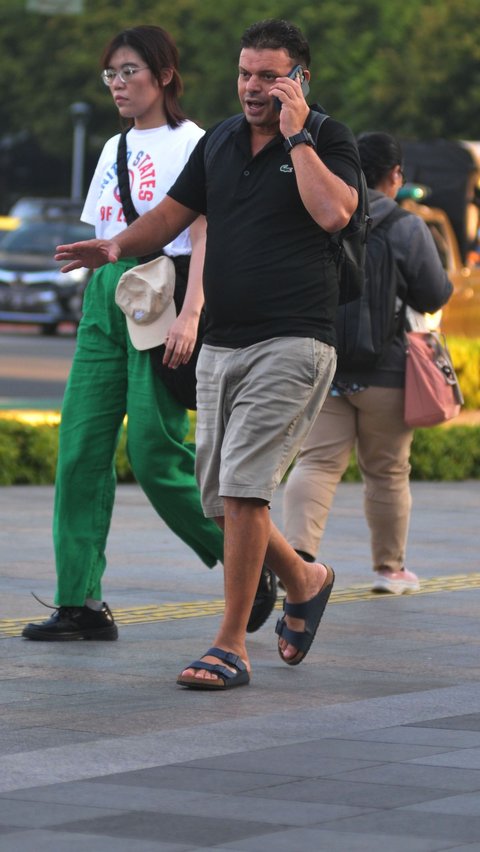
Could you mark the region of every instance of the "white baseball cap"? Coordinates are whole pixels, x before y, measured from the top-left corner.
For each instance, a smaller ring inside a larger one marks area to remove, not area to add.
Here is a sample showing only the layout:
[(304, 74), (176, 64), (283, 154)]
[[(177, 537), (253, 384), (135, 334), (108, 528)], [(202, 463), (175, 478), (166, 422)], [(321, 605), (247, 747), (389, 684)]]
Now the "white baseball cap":
[(176, 311), (173, 298), (175, 286), (175, 267), (171, 258), (163, 255), (158, 258), (130, 269), (123, 273), (116, 288), (115, 301), (126, 316), (127, 326), (132, 344), (137, 350), (146, 350), (164, 343), (168, 330), (176, 318)]

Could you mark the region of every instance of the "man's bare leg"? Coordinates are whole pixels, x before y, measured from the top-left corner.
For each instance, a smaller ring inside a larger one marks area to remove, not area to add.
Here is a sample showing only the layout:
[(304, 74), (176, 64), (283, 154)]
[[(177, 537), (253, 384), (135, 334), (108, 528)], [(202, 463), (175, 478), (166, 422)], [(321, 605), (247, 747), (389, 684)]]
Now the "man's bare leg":
[[(225, 516), (217, 521), (224, 529), (224, 542), (225, 610), (221, 625), (213, 645), (236, 654), (249, 666), (246, 644), (246, 628), (258, 585), (261, 567), (265, 559), (274, 572), (280, 577), (286, 589), (289, 603), (302, 603), (309, 600), (319, 592), (327, 576), (326, 567), (317, 563), (305, 563), (292, 548), (271, 521), (268, 506), (261, 500), (228, 497), (224, 499)], [(203, 670), (187, 669), (181, 674), (210, 679), (218, 679), (216, 674)], [(297, 649), (281, 638), (279, 644), (285, 658), (295, 657)], [(304, 620), (285, 616), (289, 629), (301, 632), (304, 628)], [(203, 659), (208, 662), (215, 663), (219, 662), (216, 658), (206, 655)]]
[[(308, 563), (303, 560), (290, 545), (275, 525), (271, 523), (269, 544), (267, 549), (266, 560), (270, 567), (279, 578), (286, 589), (288, 603), (304, 603), (315, 597), (323, 586), (327, 577), (327, 571), (324, 565), (320, 563)], [(298, 651), (294, 646), (287, 643), (281, 636), (278, 643), (285, 660), (295, 657)], [(305, 623), (303, 619), (294, 618), (286, 613), (284, 617), (288, 627), (293, 631), (302, 632), (305, 628)]]
[[(248, 656), (246, 648), (246, 629), (257, 590), (261, 571), (270, 535), (270, 519), (268, 506), (261, 500), (244, 498), (224, 497), (224, 518), (215, 520), (224, 528), (224, 565), (225, 607), (223, 619), (213, 645), (236, 654), (249, 666)], [(209, 679), (218, 679), (214, 673), (203, 670), (186, 669), (182, 674)], [(201, 658), (210, 663), (219, 663), (216, 658), (207, 655)]]

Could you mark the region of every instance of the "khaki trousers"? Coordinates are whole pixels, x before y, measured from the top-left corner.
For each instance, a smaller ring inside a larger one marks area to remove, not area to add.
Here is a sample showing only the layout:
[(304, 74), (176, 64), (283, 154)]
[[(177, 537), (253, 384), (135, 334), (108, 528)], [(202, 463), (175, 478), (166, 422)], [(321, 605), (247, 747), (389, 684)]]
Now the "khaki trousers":
[(374, 570), (389, 568), (395, 571), (404, 567), (406, 545), (411, 508), (411, 494), (409, 484), (410, 465), (409, 460), (413, 431), (405, 426), (403, 419), (404, 389), (371, 387), (350, 396), (338, 397), (328, 396), (304, 444), (287, 483), (284, 498), (284, 529), (286, 538), (293, 547), (315, 557), (323, 535), (337, 486), (347, 466), (352, 449), (356, 450), (357, 459), (364, 483), (364, 509), (371, 536), (372, 566)]

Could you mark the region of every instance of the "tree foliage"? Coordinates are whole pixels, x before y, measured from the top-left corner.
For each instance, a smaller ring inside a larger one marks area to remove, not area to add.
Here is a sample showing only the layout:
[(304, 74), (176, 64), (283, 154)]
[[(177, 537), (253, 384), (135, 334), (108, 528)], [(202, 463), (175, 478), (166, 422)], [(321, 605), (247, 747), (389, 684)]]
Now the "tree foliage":
[(177, 0), (174, 4), (166, 0), (84, 0), (84, 12), (79, 15), (46, 15), (26, 11), (26, 0), (0, 0), (0, 46), (3, 65), (0, 148), (0, 185), (10, 194), (15, 192), (12, 179), (31, 176), (35, 158), (49, 158), (51, 179), (68, 194), (72, 133), (71, 103), (83, 100), (91, 106), (87, 179), (105, 139), (118, 129), (118, 120), (107, 90), (100, 81), (98, 61), (104, 44), (121, 28), (142, 23), (161, 24), (173, 34), (178, 43), (185, 86), (184, 105), (189, 115), (205, 127), (238, 109), (236, 82), (239, 36), (248, 24), (265, 17), (284, 17), (297, 23), (308, 37), (312, 52), (312, 96), (331, 113), (357, 131), (384, 128), (404, 138), (480, 138), (480, 41), (478, 37), (478, 0), (344, 0), (324, 0), (320, 3), (285, 0)]

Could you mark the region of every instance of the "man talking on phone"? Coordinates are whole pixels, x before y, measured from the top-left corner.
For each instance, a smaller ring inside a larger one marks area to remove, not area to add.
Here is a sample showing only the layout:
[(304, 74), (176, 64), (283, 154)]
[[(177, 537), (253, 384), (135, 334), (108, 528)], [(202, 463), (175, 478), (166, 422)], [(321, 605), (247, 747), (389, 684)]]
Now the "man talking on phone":
[(58, 247), (56, 258), (65, 262), (64, 272), (83, 266), (96, 267), (124, 256), (143, 256), (159, 249), (203, 213), (208, 221), (204, 282), (207, 326), (197, 368), (197, 471), (205, 516), (214, 518), (224, 531), (225, 611), (211, 648), (181, 671), (176, 683), (188, 688), (222, 690), (250, 683), (251, 667), (246, 648), (246, 630), (264, 559), (287, 589), (283, 616), (276, 625), (278, 654), (287, 665), (298, 665), (308, 653), (335, 580), (331, 567), (318, 563), (308, 564), (296, 554), (270, 520), (269, 507), (274, 492), (302, 444), (326, 396), (336, 365), (334, 323), (339, 288), (328, 236), (346, 226), (357, 206), (360, 168), (356, 146), (349, 128), (330, 118), (323, 122), (316, 142), (309, 132), (311, 113), (304, 94), (310, 75), (310, 50), (304, 35), (290, 22), (273, 19), (252, 24), (242, 36), (239, 63), (238, 92), (243, 114), (207, 131), (164, 200), (112, 240), (95, 240)]

